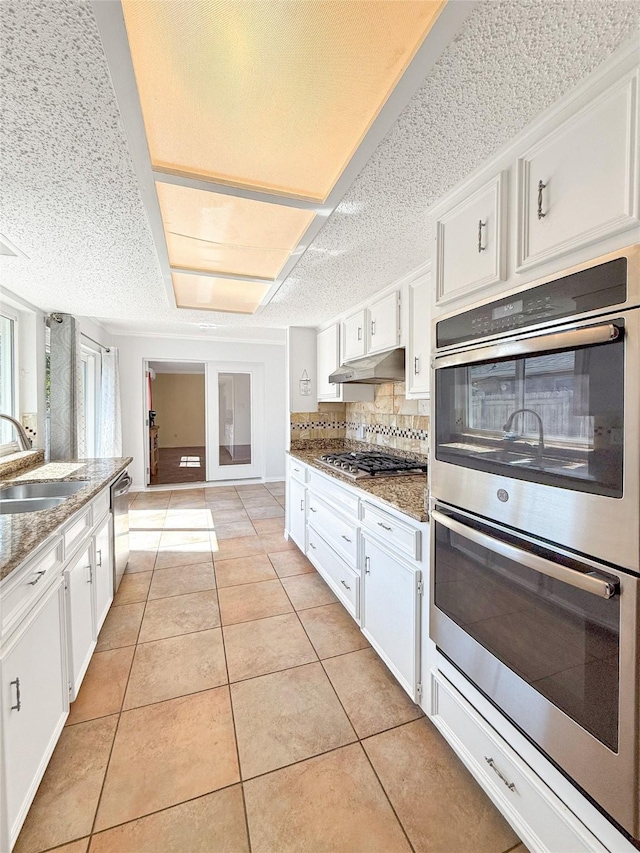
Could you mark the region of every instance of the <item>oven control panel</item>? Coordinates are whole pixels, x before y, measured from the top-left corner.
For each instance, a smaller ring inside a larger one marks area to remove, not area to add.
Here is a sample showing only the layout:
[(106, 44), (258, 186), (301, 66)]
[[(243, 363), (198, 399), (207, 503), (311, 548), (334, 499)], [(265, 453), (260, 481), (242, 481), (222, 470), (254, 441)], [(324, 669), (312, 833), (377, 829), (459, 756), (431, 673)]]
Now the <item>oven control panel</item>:
[(501, 299), (443, 320), (436, 324), (436, 344), (438, 348), (471, 341), (488, 336), (512, 332), (550, 320), (572, 317), (597, 309), (622, 305), (627, 299), (627, 257), (620, 257), (606, 263), (556, 279), (510, 297)]

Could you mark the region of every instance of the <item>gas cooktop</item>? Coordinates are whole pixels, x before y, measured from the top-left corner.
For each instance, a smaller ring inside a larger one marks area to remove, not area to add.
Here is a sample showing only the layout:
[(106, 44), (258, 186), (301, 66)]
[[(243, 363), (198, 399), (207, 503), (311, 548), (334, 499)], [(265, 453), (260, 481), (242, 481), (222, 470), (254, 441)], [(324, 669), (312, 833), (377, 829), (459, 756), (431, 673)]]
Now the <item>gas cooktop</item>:
[(370, 452), (355, 452), (327, 453), (320, 456), (316, 461), (328, 468), (337, 470), (342, 474), (354, 480), (378, 477), (385, 477), (426, 473), (428, 465), (415, 460), (374, 451)]

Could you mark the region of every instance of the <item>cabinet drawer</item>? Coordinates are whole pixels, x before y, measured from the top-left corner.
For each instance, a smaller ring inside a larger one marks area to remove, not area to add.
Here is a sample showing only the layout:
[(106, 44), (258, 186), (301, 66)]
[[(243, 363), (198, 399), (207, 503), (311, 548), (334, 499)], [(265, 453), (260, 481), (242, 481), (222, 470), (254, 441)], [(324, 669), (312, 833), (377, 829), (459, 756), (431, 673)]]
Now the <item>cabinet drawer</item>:
[(308, 467), (298, 460), (290, 456), (289, 461), (289, 473), (290, 477), (302, 483), (306, 483)]
[(92, 525), (92, 509), (90, 507), (81, 512), (77, 518), (66, 529), (63, 533), (65, 550), (65, 557), (69, 557), (77, 544), (81, 542), (84, 537), (88, 535)]
[(329, 545), (310, 523), (308, 527), (308, 549), (307, 556), (327, 583), (349, 612), (354, 618), (359, 619), (359, 578), (333, 550)]
[(419, 530), (363, 500), (362, 505), (362, 526), (372, 531), (394, 551), (407, 555), (412, 559), (419, 560), (421, 544)]
[(110, 508), (110, 490), (107, 488), (102, 491), (94, 500), (92, 504), (93, 514), (93, 522), (94, 524), (98, 522)]
[(314, 493), (310, 491), (308, 497), (309, 521), (314, 527), (334, 548), (353, 569), (357, 568), (357, 525), (334, 512), (329, 505)]
[(48, 586), (48, 581), (62, 566), (62, 540), (58, 540), (41, 555), (19, 570), (15, 577), (10, 577), (2, 589), (2, 631), (3, 635), (31, 608), (43, 589)]
[(466, 699), (438, 673), (431, 672), (433, 720), (463, 761), (508, 819), (518, 827), (527, 826), (532, 834), (522, 839), (533, 849), (555, 853), (604, 853), (605, 848), (596, 839), (534, 772), (488, 724)]
[(312, 468), (309, 472), (309, 482), (310, 488), (315, 494), (320, 495), (328, 502), (335, 505), (343, 512), (357, 520), (359, 499), (357, 493), (347, 486), (342, 485), (339, 481), (332, 479), (330, 475), (324, 475)]

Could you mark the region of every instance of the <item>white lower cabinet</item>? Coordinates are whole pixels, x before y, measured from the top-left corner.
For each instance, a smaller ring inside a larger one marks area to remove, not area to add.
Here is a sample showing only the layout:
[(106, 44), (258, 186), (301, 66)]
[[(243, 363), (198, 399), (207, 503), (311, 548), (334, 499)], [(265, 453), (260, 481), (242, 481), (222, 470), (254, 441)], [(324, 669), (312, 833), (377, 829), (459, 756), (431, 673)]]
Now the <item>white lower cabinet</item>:
[(64, 573), (67, 597), (67, 627), (68, 639), (70, 700), (75, 699), (94, 650), (96, 642), (94, 611), (94, 568), (92, 558), (92, 547), (90, 544), (76, 556)]
[(60, 575), (4, 645), (1, 659), (2, 729), (2, 792), (3, 804), (1, 825), (0, 850), (11, 850), (66, 719), (69, 699), (67, 680), (64, 622), (64, 581)]
[(290, 477), (288, 485), (288, 533), (290, 538), (296, 543), (304, 554), (306, 550), (306, 487), (300, 482)]
[(364, 562), (362, 606), (362, 629), (364, 634), (414, 701), (419, 701), (422, 688), (420, 676), (420, 657), (422, 573), (420, 569), (411, 566), (370, 538), (364, 531), (362, 537)]
[(95, 608), (95, 633), (98, 634), (113, 600), (113, 577), (112, 516), (108, 514), (94, 536), (95, 550), (95, 576), (94, 580)]

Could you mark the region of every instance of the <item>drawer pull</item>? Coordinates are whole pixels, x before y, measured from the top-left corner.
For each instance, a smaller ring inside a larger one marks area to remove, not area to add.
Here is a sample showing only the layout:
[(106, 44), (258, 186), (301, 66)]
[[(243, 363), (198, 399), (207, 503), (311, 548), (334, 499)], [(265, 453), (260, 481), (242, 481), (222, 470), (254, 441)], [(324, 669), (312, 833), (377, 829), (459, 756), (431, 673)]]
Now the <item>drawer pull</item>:
[(311, 542), (309, 542), (309, 547), (315, 550), (316, 548), (316, 546)]
[(341, 584), (348, 590), (351, 590), (351, 587), (343, 580), (341, 580)]
[(294, 467), (294, 471), (299, 473), (300, 471), (300, 469), (296, 467)]
[(515, 791), (516, 789), (515, 783), (508, 781), (498, 768), (493, 758), (491, 757), (484, 756), (486, 762), (510, 791)]
[(346, 542), (351, 543), (352, 540), (348, 537), (346, 535), (342, 534), (341, 536)]
[(28, 582), (28, 585), (36, 585), (46, 573), (46, 571), (42, 570), (35, 573), (36, 574), (35, 579)]
[(17, 676), (17, 678), (9, 683), (12, 687), (14, 684), (16, 688), (16, 704), (11, 706), (10, 710), (15, 710), (20, 712), (21, 708), (21, 699), (20, 680)]
[(538, 186), (537, 211), (537, 215), (538, 219), (544, 218), (547, 215), (542, 211), (543, 203), (543, 191), (546, 187), (546, 184), (540, 179)]
[(310, 511), (315, 513), (316, 511), (317, 513), (317, 509), (311, 506), (310, 507)]
[(384, 529), (388, 531), (392, 531), (393, 528), (392, 527), (387, 525), (382, 522), (378, 522), (378, 526), (380, 526)]

